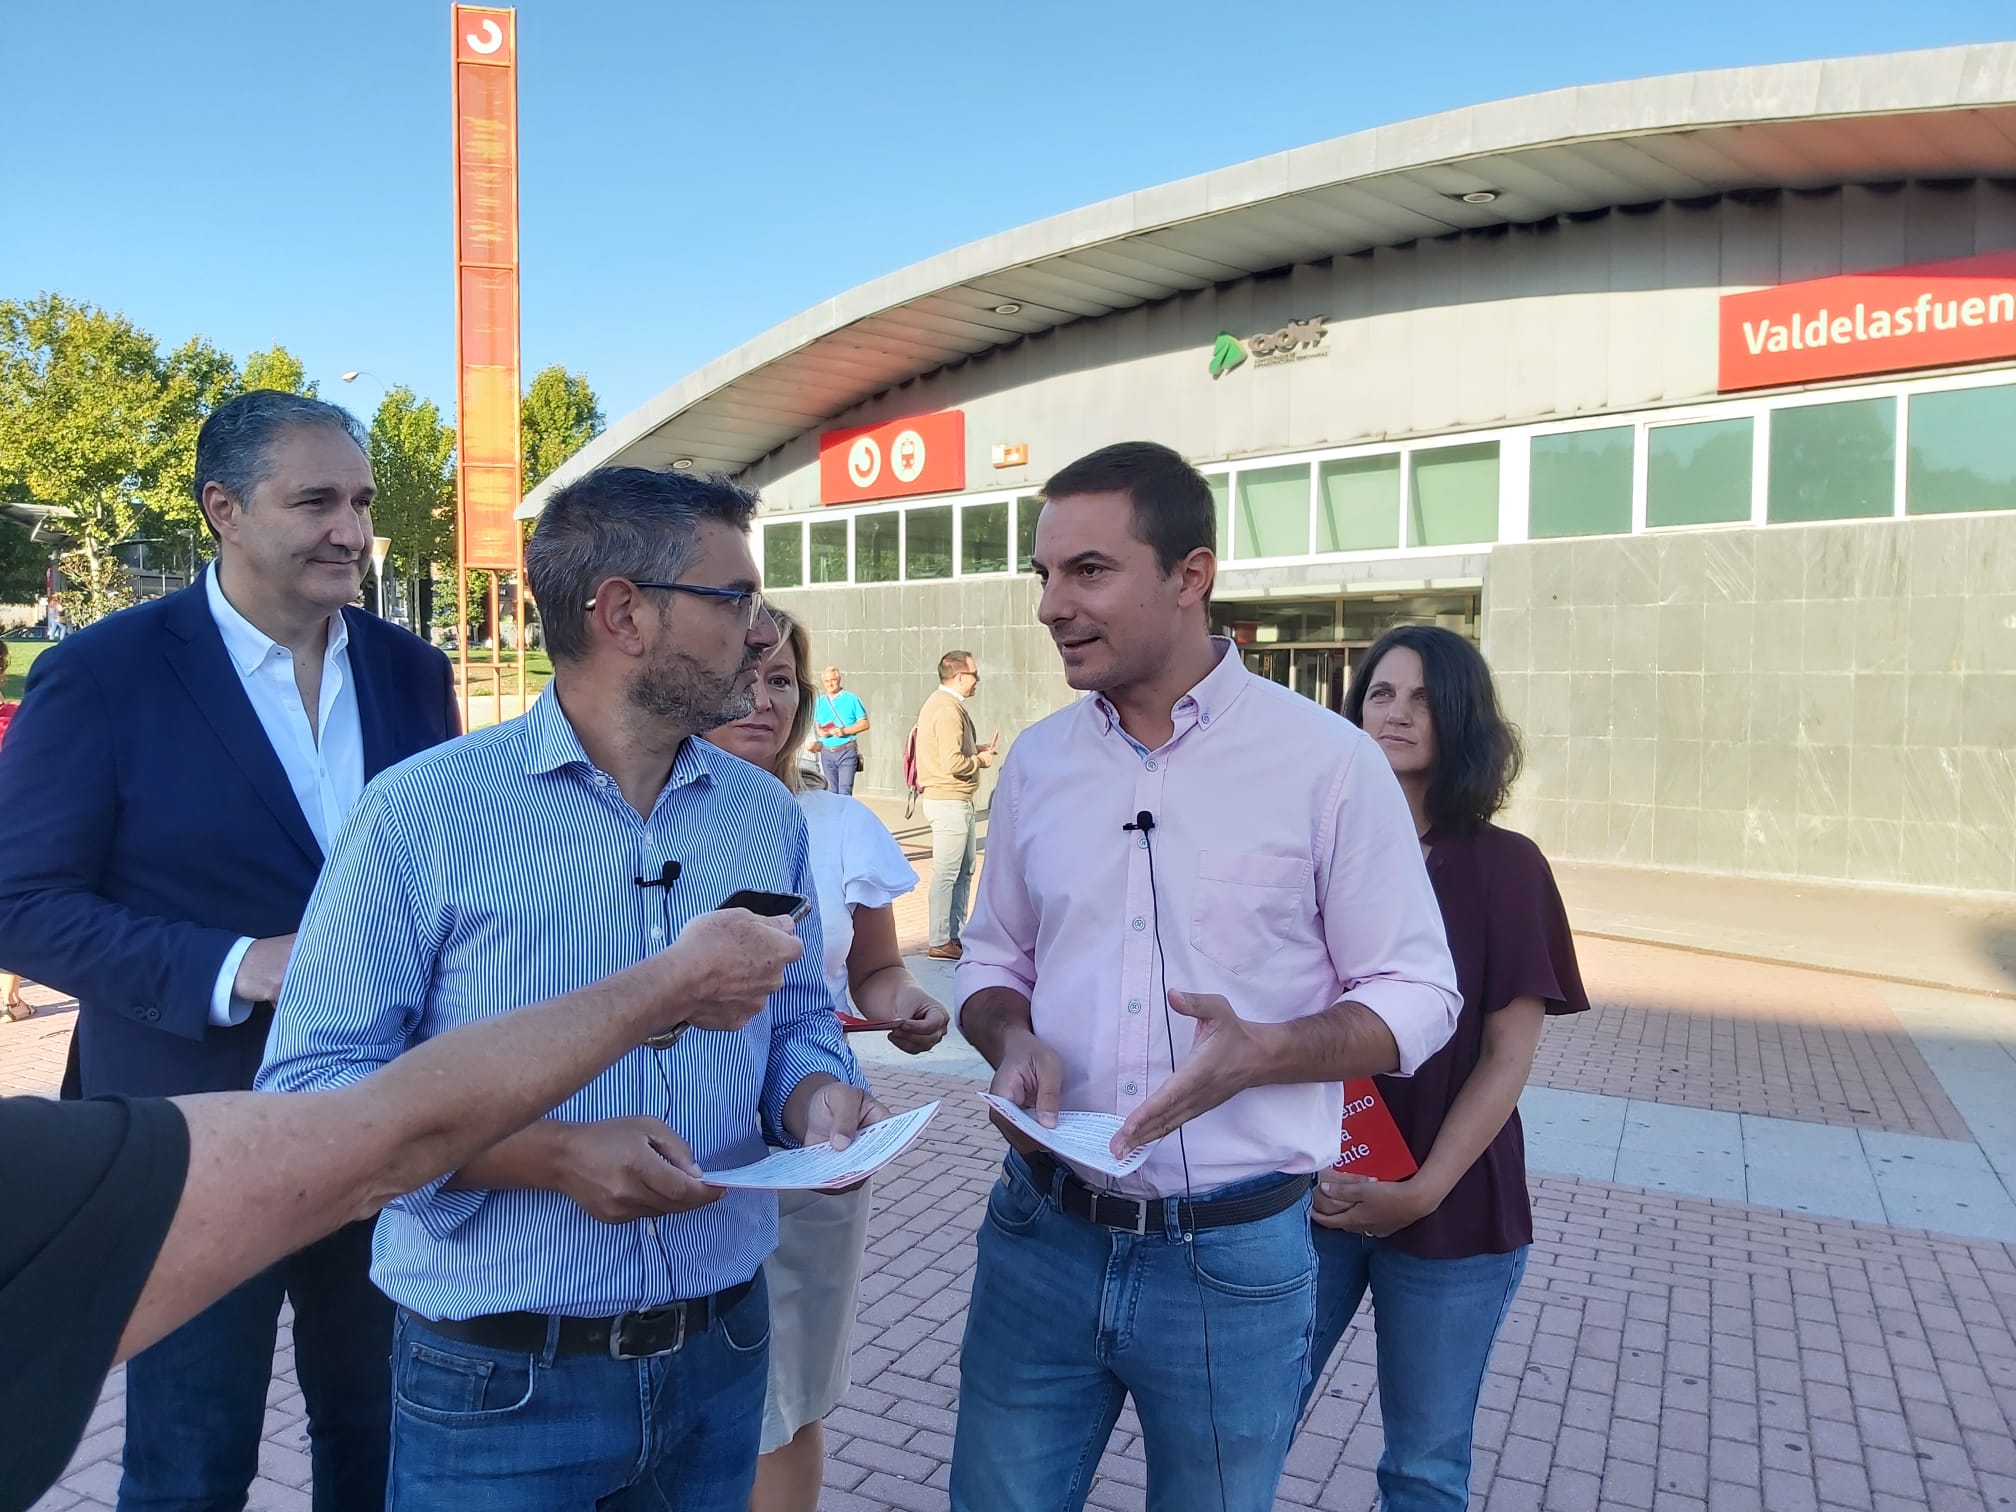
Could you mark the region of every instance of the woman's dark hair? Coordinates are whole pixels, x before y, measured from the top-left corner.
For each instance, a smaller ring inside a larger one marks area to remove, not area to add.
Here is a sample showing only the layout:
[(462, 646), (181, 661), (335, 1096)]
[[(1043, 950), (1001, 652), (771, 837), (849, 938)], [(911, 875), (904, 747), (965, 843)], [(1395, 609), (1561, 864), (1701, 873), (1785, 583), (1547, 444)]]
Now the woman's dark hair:
[(1502, 715), (1489, 667), (1475, 645), (1459, 634), (1437, 626), (1407, 625), (1386, 631), (1358, 663), (1344, 701), (1344, 716), (1363, 727), (1363, 704), (1382, 659), (1394, 648), (1412, 649), (1422, 662), (1424, 687), (1434, 728), (1436, 757), (1424, 801), (1432, 825), (1457, 833), (1469, 832), (1491, 818), (1504, 804), (1521, 768), (1522, 754), (1519, 733)]

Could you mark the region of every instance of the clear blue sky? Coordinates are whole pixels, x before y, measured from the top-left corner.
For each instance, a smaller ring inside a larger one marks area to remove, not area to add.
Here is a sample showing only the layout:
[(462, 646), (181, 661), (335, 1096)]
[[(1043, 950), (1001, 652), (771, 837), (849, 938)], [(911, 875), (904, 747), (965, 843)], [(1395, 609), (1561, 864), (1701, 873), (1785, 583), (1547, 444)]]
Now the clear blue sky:
[[(2016, 31), (2010, 0), (1705, 0), (1660, 4), (1351, 0), (1024, 0), (1023, 4), (657, 0), (528, 0), (520, 7), (524, 360), (528, 372), (554, 360), (589, 374), (612, 420), (689, 371), (822, 298), (969, 240), (1134, 189), (1398, 119), (1549, 88), (1708, 68), (1994, 40)], [(446, 0), (100, 2), (9, 6), (0, 97), (0, 298), (51, 290), (122, 310), (170, 345), (197, 331), (238, 355), (280, 341), (367, 414), (392, 382), (450, 401), (453, 379)], [(348, 367), (379, 375), (349, 391), (333, 380)]]

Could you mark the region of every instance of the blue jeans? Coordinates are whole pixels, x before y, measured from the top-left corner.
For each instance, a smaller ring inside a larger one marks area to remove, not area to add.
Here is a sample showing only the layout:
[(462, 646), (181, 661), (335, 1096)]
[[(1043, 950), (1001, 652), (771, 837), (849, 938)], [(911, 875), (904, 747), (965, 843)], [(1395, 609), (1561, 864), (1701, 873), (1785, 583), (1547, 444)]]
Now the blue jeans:
[(838, 748), (821, 745), (819, 753), (820, 766), (829, 790), (838, 794), (851, 795), (859, 768), (859, 751), (857, 742), (851, 741)]
[(393, 1361), (393, 1440), (388, 1512), (470, 1508), (486, 1512), (745, 1512), (753, 1485), (765, 1394), (770, 1329), (768, 1296), (760, 1272), (750, 1293), (677, 1351), (643, 1360), (616, 1360), (605, 1354), (556, 1352), (557, 1324), (539, 1355), (496, 1350), (437, 1335), (425, 1320), (402, 1310), (396, 1328)]
[(296, 1367), (307, 1410), (314, 1505), (318, 1512), (364, 1512), (384, 1505), (390, 1412), (387, 1362), (393, 1330), (393, 1305), (368, 1279), (372, 1223), (352, 1224), (249, 1280), (127, 1364), (124, 1467), (117, 1503), (123, 1512), (240, 1512), (257, 1471), (282, 1297), (293, 1302)]
[[(1022, 1156), (1010, 1152), (983, 1217), (964, 1344), (950, 1495), (953, 1512), (1058, 1512), (1082, 1507), (1124, 1400), (1132, 1394), (1145, 1442), (1150, 1512), (1268, 1512), (1291, 1443), (1310, 1342), (1315, 1278), (1307, 1196), (1270, 1219), (1185, 1235), (1171, 1223), (1139, 1237), (1064, 1214), (1055, 1205), (1057, 1190), (1039, 1191)], [(1199, 1196), (1236, 1195), (1281, 1180), (1266, 1176)]]
[(1312, 1227), (1318, 1263), (1315, 1334), (1304, 1404), (1369, 1288), (1373, 1299), (1384, 1450), (1377, 1467), (1382, 1512), (1462, 1512), (1467, 1507), (1475, 1413), (1491, 1350), (1524, 1273), (1530, 1248), (1455, 1259), (1420, 1258), (1363, 1235)]

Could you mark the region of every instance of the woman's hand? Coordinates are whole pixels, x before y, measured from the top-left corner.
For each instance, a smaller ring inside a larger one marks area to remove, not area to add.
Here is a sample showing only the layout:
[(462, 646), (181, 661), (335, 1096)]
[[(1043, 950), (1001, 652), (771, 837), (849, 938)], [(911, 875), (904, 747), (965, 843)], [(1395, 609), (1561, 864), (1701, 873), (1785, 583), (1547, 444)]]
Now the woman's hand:
[(1383, 1239), (1435, 1212), (1445, 1195), (1417, 1177), (1395, 1182), (1382, 1182), (1333, 1170), (1322, 1172), (1314, 1198), (1312, 1221), (1323, 1227)]
[(913, 981), (898, 997), (894, 1005), (900, 1022), (890, 1032), (890, 1043), (910, 1055), (924, 1054), (943, 1040), (950, 1027), (948, 1010)]

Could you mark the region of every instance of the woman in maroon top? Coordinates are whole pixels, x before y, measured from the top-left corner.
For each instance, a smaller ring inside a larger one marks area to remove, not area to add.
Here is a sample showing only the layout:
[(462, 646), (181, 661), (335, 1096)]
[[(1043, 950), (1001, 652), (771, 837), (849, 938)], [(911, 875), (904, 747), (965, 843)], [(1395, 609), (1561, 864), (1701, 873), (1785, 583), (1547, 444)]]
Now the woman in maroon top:
[(1366, 1294), (1372, 1292), (1385, 1446), (1377, 1471), (1385, 1512), (1459, 1512), (1467, 1505), (1474, 1416), (1491, 1348), (1523, 1274), (1533, 1232), (1518, 1111), (1545, 1016), (1588, 1008), (1562, 903), (1546, 861), (1529, 838), (1491, 825), (1520, 766), (1517, 735), (1500, 714), (1488, 667), (1468, 640), (1441, 628), (1410, 626), (1387, 632), (1360, 665), (1346, 696), (1345, 713), (1379, 743), (1408, 796), (1443, 917), (1463, 1003), (1455, 1034), (1412, 1078), (1380, 1077), (1376, 1085), (1420, 1168), (1409, 1180), (1382, 1183), (1333, 1171), (1324, 1174), (1314, 1203), (1318, 1285), (1309, 1392)]

